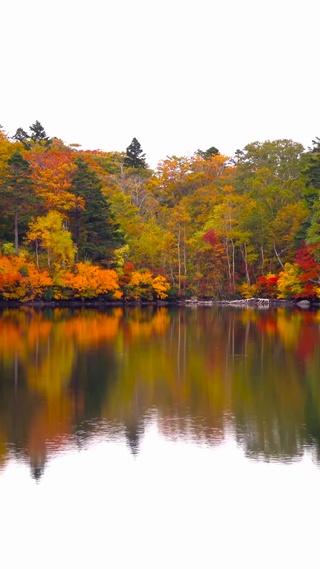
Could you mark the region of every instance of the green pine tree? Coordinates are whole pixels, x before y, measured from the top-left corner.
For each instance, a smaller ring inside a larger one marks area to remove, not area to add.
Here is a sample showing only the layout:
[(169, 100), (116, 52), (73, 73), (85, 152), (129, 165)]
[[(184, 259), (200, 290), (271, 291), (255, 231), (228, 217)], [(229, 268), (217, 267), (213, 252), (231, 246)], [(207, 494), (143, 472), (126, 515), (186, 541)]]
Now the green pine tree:
[(31, 140), (36, 143), (47, 146), (51, 144), (51, 140), (47, 135), (44, 128), (43, 127), (39, 121), (35, 121), (35, 123), (34, 124), (30, 126), (31, 136)]
[(306, 183), (305, 198), (307, 202), (309, 207), (312, 208), (315, 201), (319, 201), (320, 181), (320, 139), (317, 137), (315, 141), (313, 141), (313, 148), (305, 155), (304, 160), (304, 166), (301, 172), (305, 175)]
[(205, 160), (209, 160), (213, 155), (215, 155), (219, 154), (219, 150), (215, 147), (213, 146), (204, 151), (203, 151), (199, 149), (195, 153)]
[(302, 226), (299, 233), (301, 240), (306, 242), (308, 244), (317, 244), (317, 249), (315, 253), (317, 260), (320, 258), (320, 207), (319, 203), (320, 191), (320, 139), (316, 136), (316, 140), (312, 141), (313, 147), (303, 156), (303, 163), (302, 172), (305, 177), (305, 182), (304, 197), (310, 214), (308, 219)]
[(74, 174), (72, 182), (72, 190), (75, 195), (84, 199), (85, 203), (85, 210), (79, 208), (74, 212), (70, 213), (70, 229), (72, 233), (73, 239), (77, 247), (77, 261), (88, 260), (95, 262), (108, 264), (112, 263), (113, 251), (124, 244), (124, 238), (119, 226), (116, 222), (112, 213), (109, 202), (102, 192), (102, 185), (96, 173), (90, 169), (86, 161), (79, 157), (75, 162), (77, 169)]
[(35, 213), (35, 208), (41, 204), (41, 200), (36, 194), (31, 176), (32, 172), (29, 162), (25, 160), (20, 152), (16, 151), (8, 160), (8, 169), (0, 184), (1, 209), (13, 224), (14, 232), (13, 230), (15, 251), (18, 255), (19, 241), (19, 235), (21, 227), (23, 232), (27, 230), (28, 224), (31, 218)]
[(140, 144), (136, 138), (133, 138), (131, 144), (127, 147), (126, 152), (126, 156), (124, 160), (124, 165), (129, 168), (135, 168), (142, 169), (148, 168), (145, 158), (145, 154), (142, 149)]
[(13, 139), (17, 141), (17, 142), (21, 142), (26, 149), (30, 149), (31, 145), (30, 144), (30, 137), (26, 131), (22, 128), (20, 128), (22, 127), (18, 128), (14, 136), (13, 135)]

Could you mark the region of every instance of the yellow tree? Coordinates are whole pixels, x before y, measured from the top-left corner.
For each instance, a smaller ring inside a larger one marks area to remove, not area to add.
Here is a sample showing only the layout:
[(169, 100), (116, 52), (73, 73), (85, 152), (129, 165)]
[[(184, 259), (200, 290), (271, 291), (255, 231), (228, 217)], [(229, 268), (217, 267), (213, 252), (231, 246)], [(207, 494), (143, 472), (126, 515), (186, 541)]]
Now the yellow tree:
[(66, 270), (73, 264), (76, 252), (76, 248), (72, 240), (71, 233), (65, 229), (64, 218), (58, 211), (51, 211), (45, 216), (39, 217), (30, 224), (25, 243), (34, 245), (35, 249), (36, 261), (37, 267), (45, 265), (53, 276), (57, 279), (62, 271)]
[(293, 263), (286, 263), (284, 266), (284, 270), (279, 273), (279, 278), (277, 283), (277, 287), (279, 292), (279, 298), (284, 299), (289, 298), (298, 297), (302, 294), (303, 288), (303, 284), (301, 280), (302, 271), (297, 264)]
[(189, 193), (190, 189), (186, 182), (187, 173), (190, 172), (190, 160), (185, 157), (179, 157), (173, 156), (160, 162), (158, 166), (157, 176), (156, 176), (153, 187), (153, 192), (162, 205), (165, 205), (170, 208), (177, 204), (183, 197)]
[(285, 205), (278, 213), (269, 226), (269, 233), (274, 245), (274, 251), (281, 267), (285, 269), (282, 261), (283, 256), (291, 261), (296, 253), (295, 248), (295, 240), (299, 231), (308, 218), (309, 213), (305, 203), (299, 200), (298, 202)]
[(166, 239), (169, 251), (167, 249), (167, 256), (169, 253), (170, 265), (166, 267), (171, 274), (173, 280), (172, 284), (177, 284), (179, 295), (184, 294), (185, 292), (188, 269), (187, 265), (188, 259), (188, 236), (191, 218), (183, 202), (182, 202), (173, 208), (165, 210), (167, 231)]
[(154, 271), (159, 269), (162, 265), (164, 241), (166, 230), (161, 226), (160, 226), (155, 217), (151, 217), (146, 219), (139, 234), (132, 245), (130, 259), (136, 267), (144, 268), (148, 268)]
[(22, 144), (10, 142), (5, 132), (0, 127), (0, 177), (2, 178), (5, 171), (9, 169), (8, 161), (11, 156), (17, 151), (21, 151), (23, 148)]
[(125, 292), (125, 300), (152, 300), (156, 298), (163, 300), (167, 297), (167, 291), (169, 290), (170, 286), (166, 278), (161, 275), (154, 277), (150, 270), (143, 270), (139, 271), (131, 270), (129, 281), (124, 288)]
[(224, 200), (213, 208), (212, 215), (205, 226), (203, 231), (207, 231), (213, 229), (223, 245), (224, 245), (225, 256), (227, 263), (228, 278), (229, 288), (229, 292), (234, 293), (235, 291), (235, 265), (236, 261), (235, 257), (236, 245), (236, 234), (237, 220), (235, 212), (236, 206), (236, 199), (233, 194), (233, 186), (226, 186), (224, 189)]

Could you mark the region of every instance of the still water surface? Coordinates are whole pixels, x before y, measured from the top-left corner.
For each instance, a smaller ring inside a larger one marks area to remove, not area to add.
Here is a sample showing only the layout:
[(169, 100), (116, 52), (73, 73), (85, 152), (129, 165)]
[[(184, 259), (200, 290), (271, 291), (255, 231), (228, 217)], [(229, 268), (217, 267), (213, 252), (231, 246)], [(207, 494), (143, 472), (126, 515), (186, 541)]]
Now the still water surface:
[(317, 567), (319, 563), (318, 544), (318, 515), (320, 504), (320, 313), (283, 309), (268, 310), (197, 308), (175, 309), (141, 308), (35, 310), (28, 308), (2, 310), (0, 314), (0, 505), (1, 556), (5, 567), (85, 568), (90, 567), (133, 568), (270, 568)]

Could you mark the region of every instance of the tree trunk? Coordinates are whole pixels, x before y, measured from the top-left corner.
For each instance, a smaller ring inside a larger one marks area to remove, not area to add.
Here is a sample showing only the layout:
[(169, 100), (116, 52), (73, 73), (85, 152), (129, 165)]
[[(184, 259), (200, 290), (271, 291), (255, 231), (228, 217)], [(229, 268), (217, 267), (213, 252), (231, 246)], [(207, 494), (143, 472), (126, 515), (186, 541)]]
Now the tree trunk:
[(261, 247), (261, 264), (262, 262), (261, 267), (261, 274), (264, 275), (264, 266), (265, 262), (264, 255), (264, 249), (262, 244)]
[(19, 212), (15, 211), (14, 222), (14, 237), (15, 249), (15, 253), (17, 256), (19, 251), (18, 234), (18, 213)]
[(278, 261), (283, 270), (285, 270), (284, 267), (284, 266), (276, 249), (275, 244), (274, 247), (274, 251)]
[(233, 239), (231, 240), (232, 246), (232, 291), (234, 294), (235, 290), (235, 247)]
[(248, 269), (248, 268), (247, 248), (245, 242), (242, 248), (241, 246), (241, 253), (244, 261), (245, 267), (246, 281), (249, 286), (250, 284), (250, 277)]
[(186, 287), (187, 275), (187, 261), (186, 242), (186, 231), (184, 227), (183, 234), (183, 254), (184, 272), (184, 291)]
[(39, 249), (38, 251), (39, 247), (38, 240), (37, 238), (35, 243), (36, 249), (36, 264), (39, 271)]
[(225, 250), (227, 259), (228, 273), (228, 277), (230, 289), (231, 291), (231, 265), (229, 253), (229, 242), (227, 237), (225, 240)]
[(178, 234), (177, 246), (178, 258), (178, 285), (179, 295), (181, 292), (181, 241), (180, 243), (181, 237), (180, 225), (179, 223)]

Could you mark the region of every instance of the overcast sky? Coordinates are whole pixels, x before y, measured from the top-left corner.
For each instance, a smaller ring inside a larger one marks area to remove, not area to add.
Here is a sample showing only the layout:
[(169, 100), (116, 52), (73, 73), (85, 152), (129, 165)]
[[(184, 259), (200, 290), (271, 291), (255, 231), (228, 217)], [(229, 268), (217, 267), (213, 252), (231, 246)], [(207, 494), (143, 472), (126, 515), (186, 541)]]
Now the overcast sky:
[(250, 142), (290, 138), (308, 147), (316, 136), (320, 136), (319, 95), (320, 80), (318, 59), (320, 0), (12, 0), (2, 0), (0, 8), (1, 83), (0, 96), (0, 123), (11, 136), (19, 126), (27, 129), (36, 120), (40, 121), (49, 135), (61, 138), (67, 143), (80, 143), (82, 148), (125, 151), (134, 136), (139, 140), (149, 163), (153, 167), (168, 155), (189, 155), (199, 148), (203, 150), (215, 145), (223, 154), (230, 155)]

